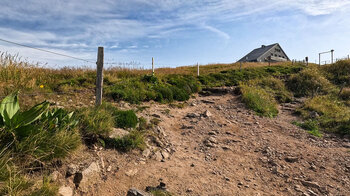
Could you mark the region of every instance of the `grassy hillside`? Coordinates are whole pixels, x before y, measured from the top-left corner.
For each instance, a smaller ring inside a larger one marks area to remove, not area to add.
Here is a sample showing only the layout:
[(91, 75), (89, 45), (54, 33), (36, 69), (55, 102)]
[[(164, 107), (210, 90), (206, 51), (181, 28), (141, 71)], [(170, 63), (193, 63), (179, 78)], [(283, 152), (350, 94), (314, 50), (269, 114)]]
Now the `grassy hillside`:
[[(39, 183), (27, 178), (28, 174), (38, 170), (45, 171), (55, 161), (64, 159), (77, 149), (80, 144), (89, 145), (100, 145), (105, 147), (127, 152), (133, 149), (143, 149), (145, 145), (143, 138), (156, 122), (148, 122), (142, 118), (138, 118), (134, 110), (124, 111), (117, 108), (113, 103), (123, 101), (135, 104), (151, 101), (167, 104), (177, 101), (184, 102), (204, 88), (227, 86), (237, 86), (241, 94), (242, 102), (258, 115), (272, 118), (278, 116), (278, 104), (291, 102), (296, 98), (302, 97), (305, 101), (296, 112), (304, 120), (295, 123), (316, 136), (321, 136), (323, 132), (331, 132), (350, 135), (350, 61), (340, 61), (334, 64), (320, 67), (315, 65), (305, 66), (301, 64), (282, 63), (269, 66), (262, 63), (247, 63), (240, 69), (238, 64), (221, 64), (201, 66), (201, 76), (196, 77), (196, 66), (157, 69), (155, 76), (150, 75), (150, 70), (143, 70), (109, 69), (104, 71), (104, 104), (99, 107), (94, 107), (95, 71), (91, 69), (77, 68), (48, 69), (20, 61), (14, 57), (2, 54), (0, 61), (0, 94), (1, 98), (0, 113), (0, 194), (54, 195), (58, 192), (56, 185), (49, 182), (46, 177)], [(108, 137), (109, 133), (116, 127), (127, 129), (131, 133), (125, 137), (112, 139)]]

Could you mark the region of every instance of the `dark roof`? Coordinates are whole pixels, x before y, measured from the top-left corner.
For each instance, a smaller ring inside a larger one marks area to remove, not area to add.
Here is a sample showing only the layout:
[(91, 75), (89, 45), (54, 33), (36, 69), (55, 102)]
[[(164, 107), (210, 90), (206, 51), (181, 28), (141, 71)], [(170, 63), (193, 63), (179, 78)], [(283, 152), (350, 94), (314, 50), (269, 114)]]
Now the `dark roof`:
[[(274, 44), (262, 47), (255, 49), (251, 52), (245, 56), (241, 59), (238, 61), (251, 61), (256, 60), (262, 55), (268, 51), (276, 45), (278, 45), (278, 43), (276, 43)], [(247, 58), (248, 56), (248, 60)]]

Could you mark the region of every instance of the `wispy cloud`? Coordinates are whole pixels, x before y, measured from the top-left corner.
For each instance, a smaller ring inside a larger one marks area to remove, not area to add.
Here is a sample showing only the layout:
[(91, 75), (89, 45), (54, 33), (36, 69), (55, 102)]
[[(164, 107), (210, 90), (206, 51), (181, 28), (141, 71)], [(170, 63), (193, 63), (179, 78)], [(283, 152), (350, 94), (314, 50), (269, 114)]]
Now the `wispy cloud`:
[[(46, 47), (58, 50), (66, 51), (91, 58), (95, 58), (95, 49), (99, 44), (123, 54), (132, 50), (142, 50), (149, 40), (165, 40), (181, 38), (184, 34), (199, 30), (207, 32), (202, 35), (211, 34), (216, 35), (218, 40), (230, 40), (234, 38), (227, 29), (227, 24), (232, 25), (238, 22), (249, 20), (260, 20), (267, 17), (279, 17), (277, 13), (284, 13), (297, 10), (302, 16), (332, 16), (328, 22), (332, 23), (335, 19), (339, 22), (340, 18), (332, 17), (340, 13), (350, 12), (350, 0), (227, 0), (123, 0), (119, 1), (111, 0), (103, 0), (99, 1), (93, 0), (28, 0), (24, 3), (17, 3), (12, 0), (1, 0), (0, 5), (1, 9), (0, 16), (0, 37), (15, 41), (40, 47)], [(154, 45), (162, 45), (161, 41)], [(350, 22), (341, 21), (346, 24)], [(7, 44), (4, 49), (9, 48)], [(22, 51), (27, 54), (27, 51)]]

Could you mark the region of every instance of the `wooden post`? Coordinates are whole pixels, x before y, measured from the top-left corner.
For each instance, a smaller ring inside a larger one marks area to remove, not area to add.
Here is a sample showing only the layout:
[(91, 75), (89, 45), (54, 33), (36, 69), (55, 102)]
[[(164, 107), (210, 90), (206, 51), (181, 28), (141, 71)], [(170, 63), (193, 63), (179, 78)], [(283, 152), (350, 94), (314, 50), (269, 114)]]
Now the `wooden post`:
[(319, 53), (319, 66), (321, 66), (321, 53)]
[(154, 58), (152, 56), (152, 76), (154, 76)]
[(100, 106), (102, 103), (103, 84), (103, 73), (104, 55), (104, 48), (102, 47), (98, 47), (98, 51), (97, 60), (96, 65), (97, 63), (97, 70), (96, 87), (96, 106)]
[(309, 61), (308, 57), (305, 57), (306, 65), (307, 67), (308, 65), (308, 61)]
[(197, 61), (197, 75), (199, 78), (200, 74), (199, 67), (199, 63)]
[(333, 48), (331, 51), (331, 64), (333, 64), (334, 52)]

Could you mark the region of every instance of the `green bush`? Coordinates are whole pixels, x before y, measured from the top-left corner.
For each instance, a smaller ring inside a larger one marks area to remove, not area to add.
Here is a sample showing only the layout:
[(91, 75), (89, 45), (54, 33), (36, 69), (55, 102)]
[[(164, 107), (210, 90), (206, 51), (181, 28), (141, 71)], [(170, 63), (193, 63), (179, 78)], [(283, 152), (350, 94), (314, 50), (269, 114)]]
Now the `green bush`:
[(281, 103), (283, 103), (290, 102), (292, 99), (292, 93), (287, 90), (283, 81), (279, 79), (272, 77), (264, 77), (266, 78), (257, 79), (247, 82), (248, 85), (253, 86), (258, 86), (274, 96), (277, 101)]
[(123, 152), (127, 152), (133, 149), (137, 149), (144, 150), (146, 146), (142, 132), (138, 131), (131, 131), (129, 134), (121, 138), (111, 138), (105, 139), (105, 143), (107, 148), (111, 148), (116, 149)]
[(249, 108), (256, 112), (257, 114), (262, 116), (273, 117), (277, 116), (278, 112), (278, 111), (274, 97), (272, 96), (263, 89), (255, 86), (250, 86), (242, 84), (241, 83), (240, 87), (242, 95), (242, 99), (243, 101), (247, 106)]
[(287, 85), (290, 90), (294, 92), (294, 95), (299, 97), (306, 96), (314, 96), (318, 94), (325, 94), (331, 92), (334, 88), (331, 84), (321, 73), (316, 67), (310, 67), (306, 69), (297, 74), (292, 75), (288, 81), (287, 80)]
[(103, 103), (101, 106), (97, 107), (90, 107), (81, 109), (78, 116), (80, 120), (80, 128), (82, 132), (83, 135), (89, 137), (93, 137), (95, 138), (99, 136), (108, 136), (114, 126), (115, 122), (114, 119), (113, 114), (116, 110), (112, 105)]
[(113, 115), (115, 116), (115, 126), (121, 128), (135, 128), (138, 122), (138, 119), (134, 111), (132, 110), (124, 111), (120, 110), (116, 110)]
[(349, 82), (350, 74), (350, 60), (340, 60), (342, 61), (337, 61), (336, 63), (324, 66), (321, 67), (321, 69), (328, 79), (334, 83), (335, 84), (340, 85), (344, 83), (345, 83), (350, 86)]
[[(350, 134), (350, 129), (346, 129), (350, 124), (350, 108), (346, 106), (342, 101), (333, 96), (329, 95), (323, 96), (317, 96), (306, 101), (305, 102), (303, 107), (299, 111), (305, 120), (311, 119), (317, 121), (322, 129), (326, 131), (346, 134)], [(315, 115), (315, 111), (317, 114), (319, 115)]]

